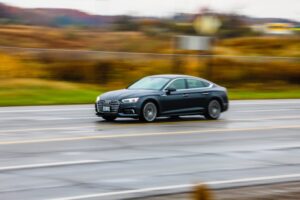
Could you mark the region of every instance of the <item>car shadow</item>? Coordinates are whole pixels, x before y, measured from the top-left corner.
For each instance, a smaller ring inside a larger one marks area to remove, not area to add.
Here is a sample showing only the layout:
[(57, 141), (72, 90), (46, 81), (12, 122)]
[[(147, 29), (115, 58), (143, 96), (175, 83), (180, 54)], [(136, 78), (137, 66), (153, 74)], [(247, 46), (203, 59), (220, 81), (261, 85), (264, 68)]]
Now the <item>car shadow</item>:
[(124, 118), (119, 118), (114, 121), (107, 121), (103, 119), (98, 120), (96, 123), (101, 124), (133, 124), (131, 125), (140, 124), (158, 124), (169, 123), (184, 122), (203, 121), (208, 121), (202, 116), (182, 116), (184, 117), (173, 118), (165, 117), (161, 117), (157, 118), (154, 122), (147, 122), (139, 121), (138, 119)]

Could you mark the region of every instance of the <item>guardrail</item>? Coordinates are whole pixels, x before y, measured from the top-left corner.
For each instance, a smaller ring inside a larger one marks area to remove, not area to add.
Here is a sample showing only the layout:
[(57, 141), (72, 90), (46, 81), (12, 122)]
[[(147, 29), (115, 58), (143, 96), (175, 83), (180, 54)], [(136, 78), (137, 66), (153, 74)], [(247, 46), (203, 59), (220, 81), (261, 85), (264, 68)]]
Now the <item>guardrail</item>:
[(241, 55), (217, 55), (219, 54), (211, 55), (207, 55), (203, 54), (199, 55), (191, 54), (166, 54), (158, 53), (136, 52), (128, 52), (106, 51), (89, 50), (81, 49), (66, 49), (44, 48), (32, 48), (22, 47), (4, 46), (0, 46), (0, 50), (3, 50), (8, 51), (12, 53), (23, 52), (25, 51), (30, 52), (41, 53), (45, 52), (54, 53), (62, 53), (75, 54), (88, 55), (103, 56), (105, 57), (110, 56), (114, 56), (120, 58), (139, 57), (137, 58), (146, 57), (153, 57), (160, 58), (175, 57), (173, 56), (179, 57), (183, 57), (200, 58), (198, 57), (207, 58), (213, 57), (216, 58), (224, 58), (245, 59), (250, 61), (257, 60), (275, 60), (296, 61), (300, 61), (300, 57), (295, 57), (273, 56), (263, 56)]

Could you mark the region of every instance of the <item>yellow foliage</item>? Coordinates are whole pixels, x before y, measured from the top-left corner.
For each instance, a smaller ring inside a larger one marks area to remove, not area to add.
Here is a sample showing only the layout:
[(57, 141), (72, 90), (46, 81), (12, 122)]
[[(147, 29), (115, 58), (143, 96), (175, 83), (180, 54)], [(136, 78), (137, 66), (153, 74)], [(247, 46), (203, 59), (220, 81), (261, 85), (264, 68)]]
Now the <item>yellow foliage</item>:
[(0, 77), (1, 79), (6, 78), (16, 77), (20, 74), (22, 70), (21, 69), (21, 62), (17, 59), (11, 56), (6, 55), (4, 54), (0, 54)]
[(2, 53), (0, 53), (0, 77), (1, 79), (14, 78), (29, 78), (40, 77), (46, 72), (43, 72), (41, 68), (42, 64), (28, 60), (23, 60), (22, 57), (18, 56), (12, 56)]

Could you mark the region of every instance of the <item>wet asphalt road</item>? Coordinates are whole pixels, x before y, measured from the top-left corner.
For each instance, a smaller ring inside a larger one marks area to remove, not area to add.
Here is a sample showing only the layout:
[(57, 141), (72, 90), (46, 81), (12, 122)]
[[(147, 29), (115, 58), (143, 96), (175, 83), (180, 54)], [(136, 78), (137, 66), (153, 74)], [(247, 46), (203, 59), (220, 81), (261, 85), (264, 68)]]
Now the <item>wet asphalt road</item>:
[[(300, 180), (300, 100), (264, 100), (262, 101), (232, 101), (228, 112), (224, 113), (219, 121), (206, 121), (201, 116), (185, 117), (178, 120), (159, 119), (154, 123), (146, 124), (130, 119), (121, 119), (114, 122), (106, 122), (94, 115), (93, 105), (20, 107), (6, 107), (0, 108), (0, 200), (70, 199), (121, 199), (161, 192), (168, 186), (178, 191), (191, 184), (202, 182), (211, 182), (233, 180), (244, 180), (234, 184), (252, 184), (278, 181), (295, 180)], [(224, 186), (233, 184), (229, 182), (220, 184)], [(284, 176), (279, 179), (271, 178), (277, 176)], [(250, 180), (265, 177), (258, 181)]]

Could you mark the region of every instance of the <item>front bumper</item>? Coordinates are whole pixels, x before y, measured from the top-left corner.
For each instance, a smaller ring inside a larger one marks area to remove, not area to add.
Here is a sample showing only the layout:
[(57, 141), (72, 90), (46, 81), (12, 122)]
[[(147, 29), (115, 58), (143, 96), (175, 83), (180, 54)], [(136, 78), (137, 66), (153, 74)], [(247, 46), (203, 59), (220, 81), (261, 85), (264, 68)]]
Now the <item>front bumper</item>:
[[(95, 107), (96, 115), (99, 116), (111, 116), (129, 118), (135, 118), (139, 117), (140, 109), (140, 108), (139, 104), (135, 103), (133, 104), (127, 103), (129, 104), (120, 103), (120, 102), (117, 104), (114, 103), (114, 104), (102, 102), (97, 102), (96, 104), (95, 102)], [(103, 106), (111, 107), (109, 112), (103, 111)]]

